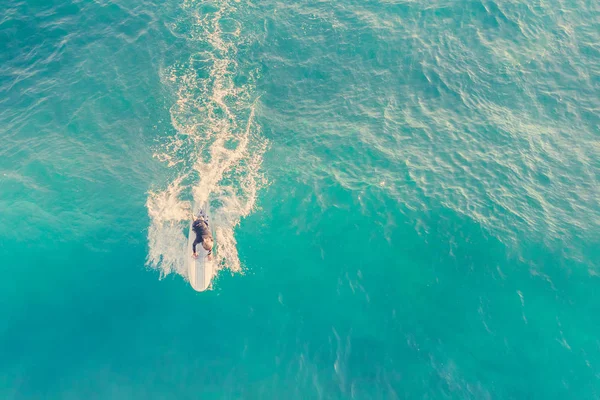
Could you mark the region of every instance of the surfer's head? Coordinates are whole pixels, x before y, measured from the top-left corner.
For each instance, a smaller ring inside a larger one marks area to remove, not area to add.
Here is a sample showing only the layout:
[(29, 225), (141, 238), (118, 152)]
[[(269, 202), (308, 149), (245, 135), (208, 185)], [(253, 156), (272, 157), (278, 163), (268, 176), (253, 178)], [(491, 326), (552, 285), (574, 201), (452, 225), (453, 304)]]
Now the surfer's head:
[(202, 243), (203, 248), (208, 251), (211, 251), (213, 247), (213, 242), (212, 238), (208, 237), (209, 238), (205, 238)]

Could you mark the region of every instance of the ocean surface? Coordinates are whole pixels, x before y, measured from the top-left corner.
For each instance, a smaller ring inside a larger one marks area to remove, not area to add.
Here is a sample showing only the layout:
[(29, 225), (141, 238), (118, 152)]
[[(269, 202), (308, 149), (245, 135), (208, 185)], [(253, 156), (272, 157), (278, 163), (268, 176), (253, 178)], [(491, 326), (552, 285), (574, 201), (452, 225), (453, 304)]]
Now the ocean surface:
[[(0, 14), (0, 399), (287, 399), (600, 399), (600, 2), (590, 0), (389, 0), (287, 1), (265, 0), (2, 0)], [(198, 293), (190, 287), (185, 269), (187, 224), (195, 202), (209, 201), (216, 232), (218, 272), (209, 291)]]

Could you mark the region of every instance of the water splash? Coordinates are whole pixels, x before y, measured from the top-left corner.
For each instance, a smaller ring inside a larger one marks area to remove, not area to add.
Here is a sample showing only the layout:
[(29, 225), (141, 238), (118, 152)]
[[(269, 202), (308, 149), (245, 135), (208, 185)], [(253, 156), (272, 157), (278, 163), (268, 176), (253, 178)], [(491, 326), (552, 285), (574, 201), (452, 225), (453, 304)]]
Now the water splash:
[(234, 271), (241, 271), (234, 232), (241, 219), (252, 211), (256, 203), (257, 192), (265, 183), (260, 168), (267, 143), (254, 119), (257, 102), (254, 83), (258, 73), (255, 69), (240, 68), (238, 64), (238, 50), (241, 43), (251, 37), (242, 38), (241, 25), (235, 19), (237, 8), (228, 2), (198, 3), (194, 1), (187, 1), (181, 6), (187, 16), (172, 27), (179, 35), (181, 31), (195, 50), (186, 61), (178, 63), (163, 71), (163, 80), (167, 86), (174, 89), (176, 100), (170, 110), (172, 124), (177, 132), (160, 147), (155, 156), (176, 171), (176, 176), (165, 189), (150, 192), (147, 203), (150, 219), (148, 264), (160, 270), (162, 277), (173, 272), (187, 276), (184, 266), (186, 237), (184, 231), (195, 205), (209, 202), (216, 235), (217, 247), (216, 257), (220, 268), (228, 268)]

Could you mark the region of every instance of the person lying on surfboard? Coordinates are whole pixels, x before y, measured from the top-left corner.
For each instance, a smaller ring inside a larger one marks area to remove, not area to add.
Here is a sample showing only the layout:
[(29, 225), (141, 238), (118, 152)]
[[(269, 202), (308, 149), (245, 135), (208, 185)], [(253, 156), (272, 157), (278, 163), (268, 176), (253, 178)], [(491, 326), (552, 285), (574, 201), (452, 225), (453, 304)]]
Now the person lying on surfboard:
[(193, 256), (198, 257), (196, 250), (196, 245), (201, 243), (203, 248), (208, 251), (208, 256), (210, 256), (212, 252), (213, 244), (213, 240), (211, 231), (208, 225), (208, 216), (201, 210), (192, 225), (192, 229), (196, 235), (196, 239), (193, 243)]

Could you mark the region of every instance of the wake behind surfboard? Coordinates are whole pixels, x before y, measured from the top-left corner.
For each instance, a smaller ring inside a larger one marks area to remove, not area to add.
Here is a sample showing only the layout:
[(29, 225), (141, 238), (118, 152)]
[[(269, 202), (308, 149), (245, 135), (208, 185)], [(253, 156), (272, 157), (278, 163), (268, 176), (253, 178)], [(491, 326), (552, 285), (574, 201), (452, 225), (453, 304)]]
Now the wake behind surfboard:
[[(191, 285), (196, 291), (205, 291), (209, 286), (215, 270), (214, 251), (213, 247), (213, 254), (208, 257), (208, 251), (203, 248), (201, 244), (199, 244), (195, 247), (199, 257), (194, 258), (192, 249), (196, 235), (192, 227), (193, 221), (191, 221), (189, 228), (188, 242), (186, 258), (187, 262), (188, 277)], [(208, 214), (208, 210), (205, 204), (203, 207), (194, 209), (198, 210), (202, 209)], [(212, 225), (209, 225), (212, 231)]]

